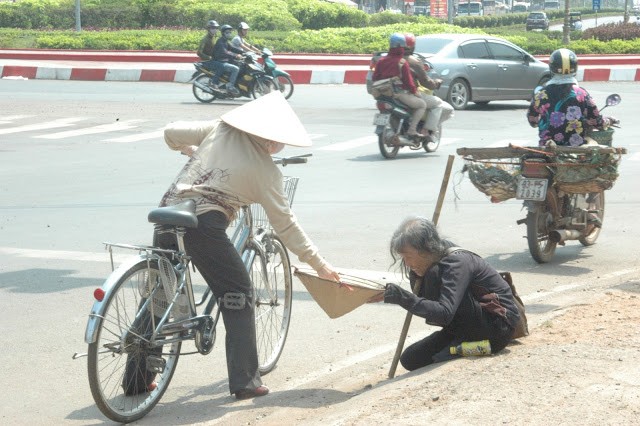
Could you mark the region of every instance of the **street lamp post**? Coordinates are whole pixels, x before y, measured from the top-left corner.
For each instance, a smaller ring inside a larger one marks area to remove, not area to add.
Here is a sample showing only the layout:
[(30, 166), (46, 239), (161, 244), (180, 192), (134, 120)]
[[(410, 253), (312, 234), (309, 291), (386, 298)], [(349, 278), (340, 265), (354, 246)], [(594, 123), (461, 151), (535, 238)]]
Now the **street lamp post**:
[(75, 5), (75, 18), (76, 28), (76, 32), (80, 32), (81, 30), (81, 24), (80, 5), (80, 0), (76, 0)]
[(563, 38), (562, 42), (564, 45), (568, 45), (570, 41), (570, 32), (569, 15), (570, 7), (569, 0), (565, 0), (564, 17), (563, 34)]

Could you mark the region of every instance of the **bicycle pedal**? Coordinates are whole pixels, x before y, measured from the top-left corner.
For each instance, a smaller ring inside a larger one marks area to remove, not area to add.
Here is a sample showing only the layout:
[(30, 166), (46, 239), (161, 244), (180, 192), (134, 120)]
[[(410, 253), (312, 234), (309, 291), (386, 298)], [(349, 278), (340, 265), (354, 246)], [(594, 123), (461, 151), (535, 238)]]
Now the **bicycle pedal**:
[(160, 356), (148, 355), (146, 361), (146, 367), (149, 372), (155, 373), (159, 374), (164, 372), (166, 364), (166, 360)]
[(221, 306), (227, 309), (234, 310), (239, 310), (245, 308), (246, 300), (246, 296), (244, 293), (234, 292), (225, 293), (225, 294), (222, 298), (222, 302)]

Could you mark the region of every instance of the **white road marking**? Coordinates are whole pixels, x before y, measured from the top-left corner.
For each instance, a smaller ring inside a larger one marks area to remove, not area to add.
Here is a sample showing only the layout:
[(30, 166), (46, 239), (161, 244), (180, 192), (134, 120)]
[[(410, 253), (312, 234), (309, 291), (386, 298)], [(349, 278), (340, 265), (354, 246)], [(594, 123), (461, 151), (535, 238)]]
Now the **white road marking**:
[(299, 379), (287, 382), (287, 386), (294, 389), (301, 387), (309, 383), (331, 374), (335, 374), (338, 371), (350, 368), (352, 366), (385, 353), (394, 351), (397, 345), (394, 343), (375, 347), (364, 352), (358, 353), (353, 356), (343, 359), (322, 369), (313, 371), (313, 372)]
[(0, 116), (0, 124), (9, 124), (13, 122), (14, 121), (23, 119), (31, 117), (34, 117), (31, 115), (15, 115), (11, 116)]
[(35, 138), (50, 139), (60, 139), (78, 136), (82, 136), (86, 135), (104, 133), (115, 131), (128, 130), (138, 127), (134, 124), (147, 120), (127, 120), (124, 121), (90, 127), (45, 135), (35, 136)]
[(154, 139), (159, 138), (163, 138), (164, 134), (164, 130), (159, 130), (151, 132), (143, 133), (139, 133), (121, 137), (102, 140), (105, 142), (128, 143), (131, 142), (135, 142), (143, 140)]
[(81, 121), (87, 118), (83, 118), (71, 117), (73, 118), (66, 118), (54, 120), (53, 121), (36, 124), (25, 125), (21, 126), (3, 129), (0, 129), (0, 134), (9, 134), (23, 132), (41, 130), (73, 126), (75, 122)]
[[(328, 151), (345, 151), (367, 145), (372, 144), (378, 144), (378, 139), (377, 135), (370, 135), (363, 137), (354, 139), (338, 143), (333, 144), (319, 148), (317, 149)], [(440, 146), (453, 144), (461, 140), (460, 138), (442, 138)]]
[(377, 143), (377, 135), (369, 135), (364, 137), (363, 137), (329, 145), (318, 149), (320, 150), (333, 151), (344, 151), (366, 145), (370, 144)]
[[(25, 258), (60, 260), (87, 261), (94, 262), (109, 262), (109, 254), (106, 250), (100, 253), (92, 252), (53, 250), (27, 249), (8, 247), (0, 247), (0, 254), (5, 255), (10, 255)], [(131, 251), (128, 254), (114, 253), (114, 261), (120, 263), (138, 252)]]

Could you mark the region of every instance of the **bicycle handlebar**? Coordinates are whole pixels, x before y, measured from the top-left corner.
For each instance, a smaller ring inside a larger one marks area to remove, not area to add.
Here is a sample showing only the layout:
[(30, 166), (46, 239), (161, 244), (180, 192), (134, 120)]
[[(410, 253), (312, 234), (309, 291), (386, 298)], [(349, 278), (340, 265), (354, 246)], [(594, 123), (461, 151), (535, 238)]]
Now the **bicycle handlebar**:
[(307, 163), (308, 159), (308, 157), (312, 156), (311, 152), (310, 154), (306, 154), (297, 156), (277, 158), (274, 158), (274, 163), (276, 164), (280, 164), (284, 167), (289, 164), (300, 164)]

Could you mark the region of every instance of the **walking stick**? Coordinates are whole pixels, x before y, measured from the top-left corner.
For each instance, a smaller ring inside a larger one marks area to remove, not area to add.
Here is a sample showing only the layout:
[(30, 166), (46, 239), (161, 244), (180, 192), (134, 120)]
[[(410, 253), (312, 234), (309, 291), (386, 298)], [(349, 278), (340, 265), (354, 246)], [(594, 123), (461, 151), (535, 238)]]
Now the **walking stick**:
[[(435, 210), (433, 215), (432, 222), (437, 225), (449, 180), (450, 175), (454, 159), (454, 155), (449, 155), (447, 164), (443, 178), (441, 187)], [(394, 377), (408, 331), (411, 322), (412, 316), (411, 312), (407, 312), (403, 327), (388, 376), (390, 378)], [(416, 280), (413, 289), (413, 294), (418, 294), (419, 290), (420, 290), (421, 280)]]

